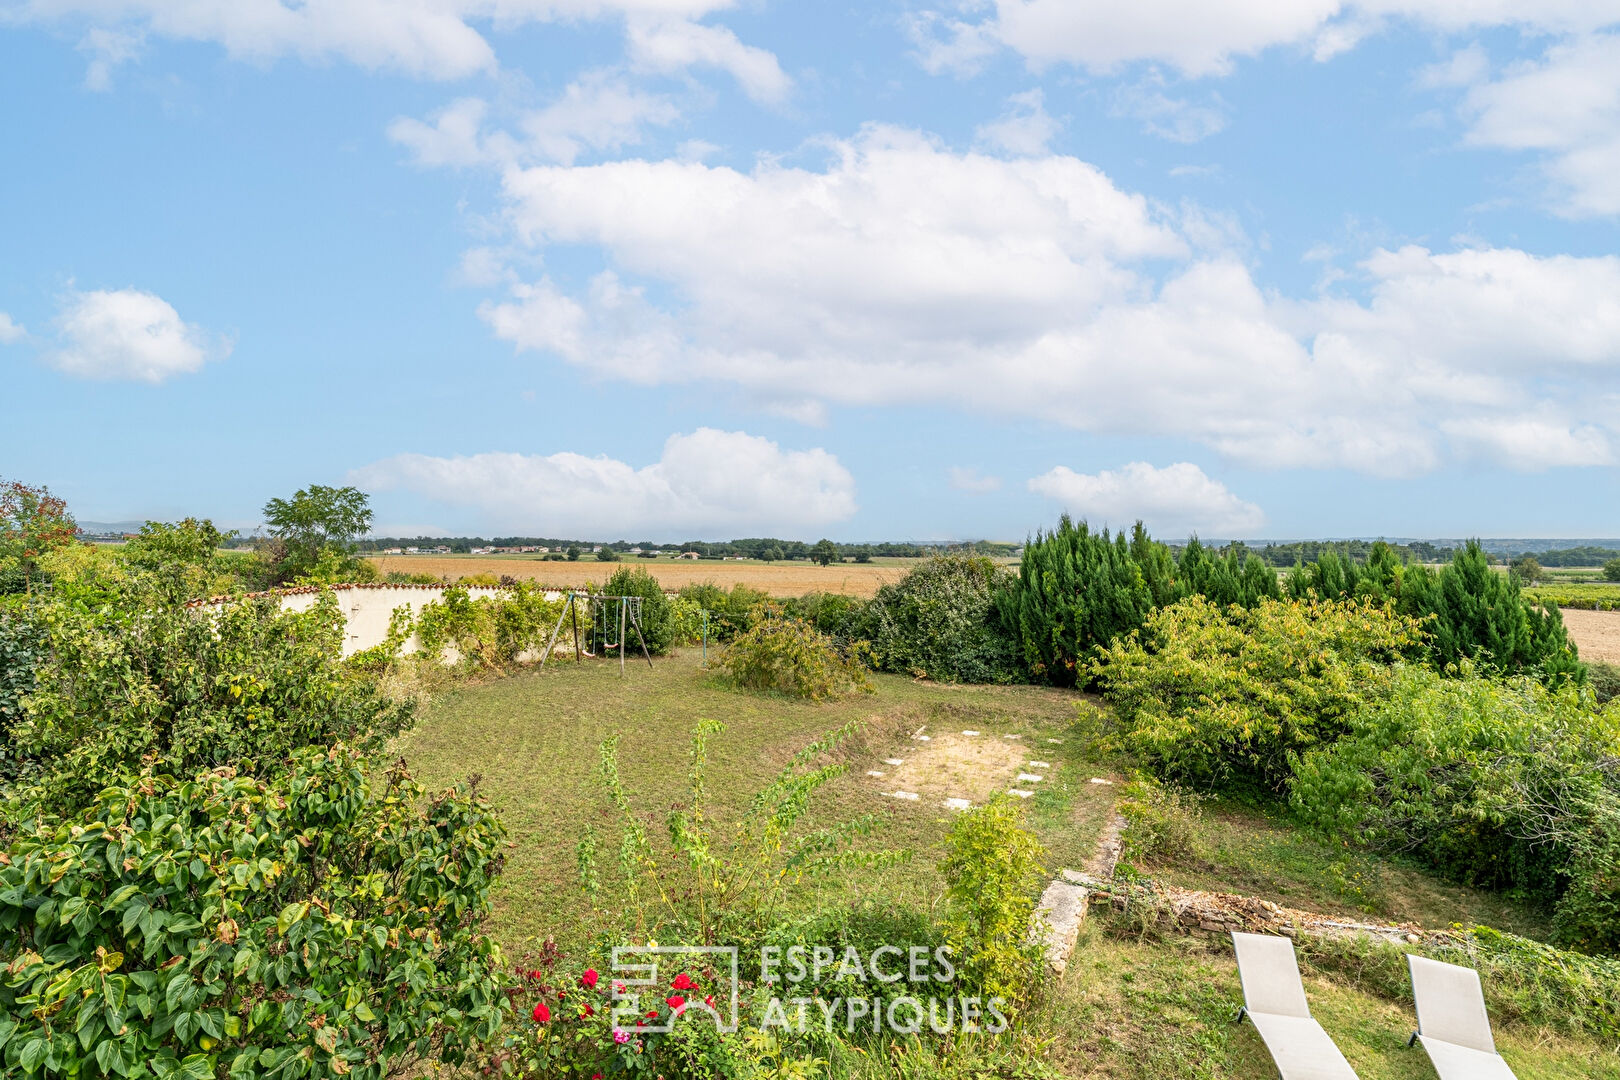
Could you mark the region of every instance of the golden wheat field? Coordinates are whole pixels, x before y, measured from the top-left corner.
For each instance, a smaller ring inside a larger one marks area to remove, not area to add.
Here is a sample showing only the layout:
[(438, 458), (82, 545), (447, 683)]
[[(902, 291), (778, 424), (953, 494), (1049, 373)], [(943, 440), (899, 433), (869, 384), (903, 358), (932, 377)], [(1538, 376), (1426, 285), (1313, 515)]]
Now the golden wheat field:
[(801, 561), (769, 564), (725, 561), (678, 561), (627, 559), (616, 564), (593, 561), (563, 562), (488, 556), (404, 556), (373, 557), (381, 573), (427, 574), (454, 581), (463, 576), (490, 574), (562, 587), (576, 587), (604, 581), (619, 567), (642, 567), (671, 591), (690, 584), (712, 582), (726, 588), (739, 582), (777, 597), (798, 596), (811, 591), (835, 592), (870, 598), (883, 583), (899, 580), (910, 565), (897, 559), (886, 564), (843, 564), (824, 567)]

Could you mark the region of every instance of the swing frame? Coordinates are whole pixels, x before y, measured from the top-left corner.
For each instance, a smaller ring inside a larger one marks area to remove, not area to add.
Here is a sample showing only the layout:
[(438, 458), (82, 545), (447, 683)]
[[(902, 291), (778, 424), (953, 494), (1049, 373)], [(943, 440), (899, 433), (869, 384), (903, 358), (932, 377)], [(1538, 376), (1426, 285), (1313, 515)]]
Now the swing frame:
[(634, 628), (638, 642), (650, 669), (653, 665), (642, 629), (640, 617), (642, 596), (596, 594), (570, 590), (567, 595), (566, 602), (539, 662), (542, 668), (549, 658), (565, 621), (572, 621), (575, 663), (582, 661), (578, 607), (579, 602), (586, 603), (588, 624), (585, 643), (589, 643), (596, 629), (596, 613), (599, 608), (602, 614), (603, 648), (614, 645), (606, 636), (611, 629), (608, 620), (608, 602), (618, 601), (619, 611), (618, 640), (617, 645), (621, 676), (625, 669), (626, 635), (627, 626)]

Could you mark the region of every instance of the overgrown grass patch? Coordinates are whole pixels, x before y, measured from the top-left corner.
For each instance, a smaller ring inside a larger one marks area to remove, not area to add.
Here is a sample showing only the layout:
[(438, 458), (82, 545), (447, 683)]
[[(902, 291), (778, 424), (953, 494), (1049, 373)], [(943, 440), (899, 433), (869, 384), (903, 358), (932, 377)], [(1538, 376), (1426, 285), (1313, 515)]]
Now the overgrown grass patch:
[[(718, 815), (741, 815), (748, 799), (807, 742), (855, 718), (867, 722), (863, 735), (841, 750), (850, 770), (823, 790), (811, 826), (877, 812), (885, 822), (871, 840), (874, 847), (913, 850), (911, 862), (869, 874), (802, 884), (797, 897), (804, 907), (875, 897), (932, 908), (943, 886), (934, 868), (953, 813), (942, 806), (887, 799), (882, 782), (864, 775), (885, 757), (906, 755), (919, 745), (908, 737), (918, 729), (975, 729), (1020, 735), (1023, 750), (1077, 776), (1088, 770), (1064, 755), (1073, 745), (1049, 745), (1044, 738), (1061, 736), (1073, 713), (1074, 694), (1027, 686), (946, 686), (894, 676), (873, 676), (875, 693), (822, 703), (738, 691), (700, 665), (697, 650), (679, 650), (653, 667), (627, 665), (622, 678), (616, 662), (559, 663), (443, 693), (424, 709), (417, 726), (393, 747), (431, 787), (474, 776), (501, 814), (514, 843), (497, 893), (492, 931), (512, 955), (537, 947), (549, 936), (575, 952), (588, 945), (593, 916), (577, 882), (575, 848), (587, 823), (615, 836), (598, 783), (598, 746), (609, 734), (620, 733), (619, 764), (626, 788), (643, 794), (652, 811), (647, 826), (658, 840), (665, 813), (684, 797), (691, 729), (702, 717), (723, 721), (728, 730), (709, 742), (710, 797)], [(1077, 859), (1095, 843), (1094, 816), (1076, 816), (1061, 789), (1031, 809), (1031, 823), (1052, 855)], [(604, 885), (613, 875), (603, 866)]]

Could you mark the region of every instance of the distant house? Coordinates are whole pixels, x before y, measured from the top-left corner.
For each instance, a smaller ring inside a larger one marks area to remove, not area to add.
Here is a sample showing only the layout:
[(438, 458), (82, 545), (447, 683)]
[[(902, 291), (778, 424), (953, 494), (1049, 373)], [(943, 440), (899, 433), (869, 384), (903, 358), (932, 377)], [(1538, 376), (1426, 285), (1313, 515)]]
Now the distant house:
[(393, 548), (385, 549), (381, 554), (388, 555), (399, 555), (404, 553), (402, 548), (395, 547)]
[(404, 553), (413, 555), (421, 553), (419, 547), (413, 546), (405, 548)]
[(683, 559), (690, 559), (695, 560), (700, 558), (700, 554), (695, 551), (683, 551), (679, 557)]

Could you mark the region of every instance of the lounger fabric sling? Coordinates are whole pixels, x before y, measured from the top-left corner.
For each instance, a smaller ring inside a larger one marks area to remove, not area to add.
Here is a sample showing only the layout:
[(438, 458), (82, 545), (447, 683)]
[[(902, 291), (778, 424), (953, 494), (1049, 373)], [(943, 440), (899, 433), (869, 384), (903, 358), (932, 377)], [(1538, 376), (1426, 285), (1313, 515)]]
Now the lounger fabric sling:
[(1233, 932), (1232, 936), (1245, 998), (1245, 1010), (1271, 1055), (1283, 1080), (1356, 1080), (1355, 1072), (1321, 1026), (1310, 1015), (1291, 940), (1284, 937)]
[(1420, 1040), (1441, 1080), (1515, 1080), (1514, 1074), (1496, 1051), (1477, 971), (1408, 953), (1409, 967), (1418, 1021), (1416, 1038)]

